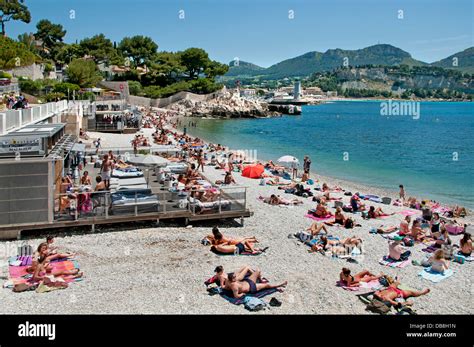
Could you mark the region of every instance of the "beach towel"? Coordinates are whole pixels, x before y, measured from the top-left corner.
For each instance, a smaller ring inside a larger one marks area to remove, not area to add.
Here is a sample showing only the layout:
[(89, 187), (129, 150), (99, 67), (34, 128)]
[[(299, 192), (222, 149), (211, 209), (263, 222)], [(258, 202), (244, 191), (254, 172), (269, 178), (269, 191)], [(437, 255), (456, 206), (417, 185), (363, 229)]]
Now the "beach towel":
[(257, 252), (253, 253), (245, 251), (237, 254), (231, 253), (221, 253), (211, 249), (211, 252), (219, 256), (230, 256), (237, 255), (252, 256), (256, 256), (261, 254), (264, 252)]
[(328, 215), (324, 217), (317, 217), (311, 214), (306, 214), (305, 217), (309, 218), (316, 221), (322, 221), (327, 220), (333, 218), (335, 217), (332, 215)]
[(379, 262), (379, 264), (390, 267), (397, 268), (403, 268), (407, 266), (410, 262), (409, 260), (399, 261), (394, 260), (390, 258), (387, 256), (383, 256)]
[[(219, 295), (232, 304), (239, 305), (244, 303), (246, 297), (252, 297), (261, 298), (272, 294), (276, 292), (282, 292), (282, 290), (276, 288), (268, 289), (264, 289), (259, 291), (255, 293), (249, 293), (239, 298), (233, 297), (233, 292), (223, 289), (219, 287), (218, 289)], [(206, 286), (213, 284), (219, 285), (216, 281), (217, 277), (213, 276), (204, 282)], [(259, 283), (263, 283), (268, 282), (267, 278), (263, 278)]]
[[(24, 283), (28, 283), (32, 276), (32, 274), (28, 273), (27, 270), (28, 266), (15, 266), (9, 265), (9, 279), (4, 285), (5, 288), (13, 288), (17, 284)], [(79, 265), (77, 261), (73, 260), (62, 260), (60, 261), (54, 261), (50, 263), (54, 271), (59, 271), (79, 269)], [(64, 276), (64, 278), (67, 283), (82, 280), (82, 278), (73, 278), (70, 276)]]
[(437, 283), (447, 278), (451, 277), (454, 273), (455, 272), (451, 269), (447, 269), (444, 273), (440, 273), (435, 271), (432, 271), (431, 267), (422, 270), (419, 274), (422, 278), (428, 280), (432, 282)]
[(383, 238), (389, 239), (392, 240), (397, 236), (400, 236), (398, 231), (394, 231), (394, 232), (386, 234), (381, 234)]
[(434, 246), (436, 245), (431, 245), (421, 250), (424, 252), (431, 253), (432, 253), (441, 248)]
[(397, 212), (400, 214), (406, 216), (410, 216), (418, 214), (420, 214), (420, 212), (419, 211), (403, 210), (405, 211)]
[(377, 290), (383, 287), (378, 280), (373, 280), (369, 282), (360, 282), (359, 286), (352, 287), (346, 286), (343, 282), (339, 281), (335, 282), (337, 286), (349, 291), (372, 291)]
[(28, 256), (18, 256), (10, 257), (8, 260), (9, 265), (16, 266), (30, 266), (32, 263), (32, 256), (30, 255), (26, 255)]
[(252, 297), (261, 298), (279, 291), (281, 291), (275, 288), (271, 288), (273, 289), (267, 289), (261, 290), (255, 293), (251, 294), (250, 293), (245, 295), (240, 298), (234, 298), (232, 292), (225, 290), (221, 290), (220, 295), (222, 297), (229, 302), (236, 305), (244, 304), (246, 296), (247, 297)]

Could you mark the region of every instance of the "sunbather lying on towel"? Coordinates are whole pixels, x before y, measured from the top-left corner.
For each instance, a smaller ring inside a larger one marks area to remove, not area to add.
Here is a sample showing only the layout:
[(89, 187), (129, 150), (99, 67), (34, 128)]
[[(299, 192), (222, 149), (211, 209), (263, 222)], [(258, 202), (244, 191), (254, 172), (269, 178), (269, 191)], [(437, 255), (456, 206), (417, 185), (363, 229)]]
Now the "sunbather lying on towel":
[(339, 255), (350, 254), (354, 248), (362, 244), (362, 239), (355, 236), (350, 237), (340, 240), (330, 240), (324, 235), (320, 237), (320, 243), (315, 243), (317, 244), (312, 245), (310, 252), (323, 251), (328, 251), (335, 255)]
[(345, 284), (344, 285), (348, 287), (352, 287), (359, 286), (361, 282), (369, 282), (373, 280), (377, 280), (383, 276), (385, 276), (383, 274), (377, 275), (375, 275), (366, 270), (364, 270), (361, 272), (355, 275), (351, 275), (351, 270), (347, 268), (342, 268), (342, 270), (340, 274), (340, 281)]
[(385, 213), (379, 206), (377, 209), (373, 206), (370, 206), (367, 214), (368, 218), (373, 219), (385, 216), (393, 215), (394, 213), (389, 214)]
[(389, 226), (385, 227), (384, 225), (381, 225), (376, 229), (377, 233), (382, 234), (387, 234), (392, 233), (398, 230), (398, 227), (394, 226)]
[(233, 254), (237, 252), (240, 254), (246, 252), (253, 254), (258, 254), (266, 251), (267, 248), (255, 248), (254, 243), (258, 241), (254, 238), (237, 240), (224, 240), (223, 236), (216, 227), (213, 231), (213, 244), (210, 250), (217, 253), (228, 254)]
[(270, 289), (284, 287), (287, 285), (287, 281), (280, 284), (274, 285), (270, 283), (266, 282), (257, 283), (261, 278), (261, 272), (257, 269), (249, 276), (245, 278), (241, 281), (238, 281), (235, 274), (229, 274), (226, 282), (224, 288), (232, 292), (235, 298), (240, 298), (248, 293), (253, 294), (261, 290), (266, 289)]
[(403, 304), (394, 300), (398, 298), (407, 299), (411, 297), (416, 297), (428, 294), (431, 290), (427, 288), (422, 291), (408, 290), (399, 289), (400, 282), (394, 281), (389, 277), (386, 277), (389, 283), (389, 287), (385, 289), (376, 291), (373, 296), (375, 297), (388, 305), (392, 305), (396, 307), (400, 307), (403, 305), (409, 305), (413, 304), (409, 301), (407, 301)]
[(271, 205), (294, 205), (303, 204), (303, 201), (300, 200), (295, 198), (293, 199), (284, 199), (279, 196), (273, 194), (269, 197), (263, 198), (263, 201)]
[(257, 243), (259, 242), (256, 238), (255, 236), (250, 237), (236, 238), (227, 237), (222, 234), (219, 230), (218, 227), (214, 226), (212, 230), (212, 235), (208, 235), (207, 238), (211, 243), (213, 245), (226, 244), (235, 245), (244, 241), (252, 243)]
[[(218, 286), (223, 287), (226, 285), (226, 281), (228, 280), (228, 275), (224, 270), (223, 266), (217, 266), (214, 271), (215, 271), (216, 275), (216, 281), (215, 281)], [(243, 266), (238, 270), (234, 272), (235, 277), (237, 281), (242, 281), (249, 272), (251, 273), (254, 271), (248, 266)]]

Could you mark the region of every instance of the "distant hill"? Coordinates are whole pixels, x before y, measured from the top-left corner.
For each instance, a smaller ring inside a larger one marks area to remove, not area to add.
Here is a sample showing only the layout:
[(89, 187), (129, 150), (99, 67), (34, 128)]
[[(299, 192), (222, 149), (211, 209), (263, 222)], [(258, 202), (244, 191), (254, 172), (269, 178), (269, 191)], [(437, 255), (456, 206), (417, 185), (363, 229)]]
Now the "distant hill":
[[(296, 57), (282, 61), (267, 68), (263, 68), (253, 64), (245, 62), (240, 62), (239, 66), (230, 66), (229, 71), (223, 78), (230, 80), (241, 78), (257, 77), (266, 80), (276, 80), (285, 78), (306, 77), (316, 72), (325, 72), (330, 71), (342, 66), (346, 60), (350, 66), (365, 66), (369, 65), (384, 66), (395, 66), (404, 64), (410, 66), (429, 66), (430, 64), (414, 59), (409, 53), (401, 49), (388, 44), (379, 44), (356, 50), (330, 49), (323, 53), (315, 51), (306, 53)], [(452, 68), (452, 57), (457, 56), (460, 65), (457, 69), (463, 72), (472, 72), (474, 70), (473, 47), (430, 65), (441, 67)]]
[[(433, 66), (441, 67), (443, 68), (452, 69), (473, 74), (474, 72), (474, 47), (471, 47), (465, 50), (454, 54), (446, 58), (431, 64)], [(457, 66), (452, 64), (457, 60)]]
[(233, 60), (229, 64), (229, 70), (226, 76), (253, 76), (264, 70), (266, 69), (264, 68), (259, 66), (248, 62), (242, 61), (238, 61), (238, 62)]

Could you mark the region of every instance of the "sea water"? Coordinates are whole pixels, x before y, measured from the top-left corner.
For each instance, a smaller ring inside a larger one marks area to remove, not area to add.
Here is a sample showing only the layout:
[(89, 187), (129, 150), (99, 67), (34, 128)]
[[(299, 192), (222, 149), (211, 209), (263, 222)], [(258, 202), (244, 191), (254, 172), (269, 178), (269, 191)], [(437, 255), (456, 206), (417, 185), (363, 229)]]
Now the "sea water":
[(238, 119), (228, 120), (191, 118), (197, 123), (197, 127), (188, 127), (188, 120), (183, 121), (189, 133), (215, 143), (221, 143), (233, 149), (256, 151), (259, 160), (275, 160), (284, 155), (294, 155), (302, 162), (305, 155), (309, 155), (312, 161), (311, 170), (320, 174), (396, 191), (399, 184), (403, 184), (408, 195), (437, 200), (452, 204), (460, 204), (474, 209), (474, 104), (459, 102), (421, 102), (413, 108), (419, 111), (410, 115), (407, 108), (399, 107), (406, 112), (387, 112), (387, 104), (382, 101), (337, 101), (318, 105), (303, 106), (302, 115), (260, 119)]

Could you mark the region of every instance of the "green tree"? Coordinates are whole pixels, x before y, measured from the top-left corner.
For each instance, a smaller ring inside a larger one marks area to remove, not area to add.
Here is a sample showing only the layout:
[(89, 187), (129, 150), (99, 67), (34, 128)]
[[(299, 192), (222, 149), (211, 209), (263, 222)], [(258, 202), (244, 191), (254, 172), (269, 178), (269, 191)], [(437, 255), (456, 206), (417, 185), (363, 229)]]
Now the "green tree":
[(198, 48), (189, 48), (182, 52), (180, 56), (182, 65), (184, 66), (189, 79), (193, 79), (197, 78), (200, 74), (204, 72), (210, 62), (209, 56), (208, 56), (207, 52), (202, 49)]
[(68, 66), (66, 70), (66, 74), (68, 78), (68, 82), (76, 84), (82, 87), (91, 87), (101, 80), (101, 76), (94, 61), (90, 60), (78, 59), (74, 59)]
[(25, 33), (18, 35), (18, 42), (24, 44), (27, 49), (34, 53), (37, 53), (37, 51), (35, 43), (35, 38), (33, 34), (34, 33)]
[(129, 58), (131, 64), (135, 67), (141, 66), (148, 63), (155, 57), (158, 47), (158, 45), (149, 37), (139, 35), (131, 37), (126, 37), (122, 39), (118, 46), (119, 51), (124, 55), (122, 56)]
[(42, 41), (43, 56), (48, 57), (54, 57), (60, 49), (62, 45), (63, 39), (66, 34), (66, 30), (63, 30), (62, 24), (54, 24), (48, 20), (42, 19), (36, 24), (37, 31), (35, 34), (35, 38)]
[(204, 72), (208, 78), (213, 79), (218, 76), (220, 76), (224, 75), (228, 72), (229, 68), (228, 64), (223, 64), (216, 61), (210, 61), (207, 65)]
[(0, 0), (0, 14), (1, 32), (1, 36), (6, 36), (5, 23), (11, 20), (19, 20), (25, 23), (30, 23), (31, 19), (31, 15), (28, 9), (23, 0)]
[(138, 96), (142, 94), (142, 86), (140, 82), (138, 81), (128, 81), (129, 91), (131, 95), (138, 95)]
[(76, 92), (80, 90), (80, 86), (76, 84), (66, 82), (62, 82), (57, 84), (56, 84), (53, 89), (53, 92), (62, 93), (65, 95), (68, 95), (68, 90), (71, 95), (74, 92), (72, 91), (76, 91)]
[(100, 34), (94, 36), (90, 38), (86, 38), (80, 41), (80, 46), (85, 54), (92, 56), (94, 60), (97, 64), (102, 63), (108, 63), (113, 60), (117, 58), (118, 54), (116, 50), (113, 45), (112, 41), (106, 38), (104, 34)]
[(67, 64), (71, 62), (71, 61), (75, 59), (81, 58), (85, 55), (84, 54), (79, 44), (70, 44), (68, 45), (64, 45), (59, 49), (54, 58), (56, 62), (63, 64)]

